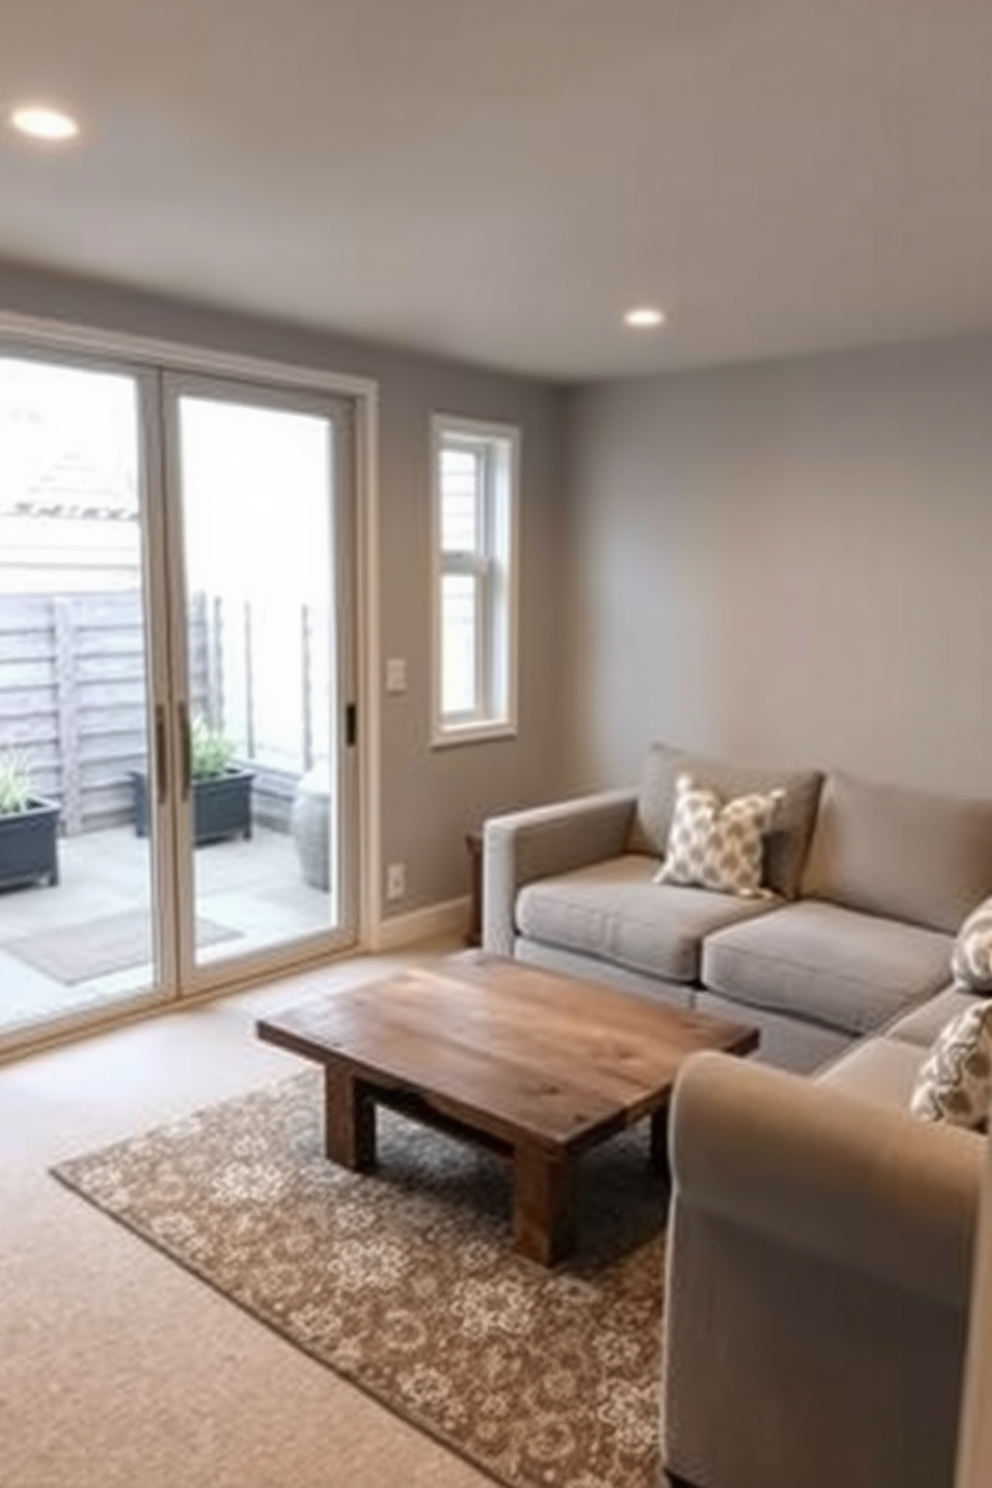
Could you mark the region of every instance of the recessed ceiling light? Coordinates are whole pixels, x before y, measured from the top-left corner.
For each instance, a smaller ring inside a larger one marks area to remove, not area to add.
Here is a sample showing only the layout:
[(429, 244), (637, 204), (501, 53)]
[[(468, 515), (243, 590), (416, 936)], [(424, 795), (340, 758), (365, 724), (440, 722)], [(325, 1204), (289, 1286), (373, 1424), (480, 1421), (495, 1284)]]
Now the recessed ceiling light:
[(14, 109), (10, 116), (10, 123), (19, 132), (32, 138), (48, 142), (64, 142), (79, 136), (79, 126), (77, 121), (63, 111), (46, 106), (36, 105), (26, 105)]
[(643, 306), (634, 308), (626, 312), (623, 318), (627, 326), (637, 328), (654, 328), (663, 325), (666, 319), (664, 312), (656, 307)]

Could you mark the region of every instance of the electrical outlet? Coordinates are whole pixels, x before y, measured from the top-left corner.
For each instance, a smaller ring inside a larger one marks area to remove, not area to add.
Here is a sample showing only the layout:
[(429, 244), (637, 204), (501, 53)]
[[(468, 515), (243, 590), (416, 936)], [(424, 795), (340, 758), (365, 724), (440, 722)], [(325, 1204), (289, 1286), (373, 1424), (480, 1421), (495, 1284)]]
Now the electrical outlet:
[(406, 892), (406, 873), (405, 864), (401, 862), (388, 864), (386, 874), (386, 898), (390, 901), (396, 901), (402, 899)]

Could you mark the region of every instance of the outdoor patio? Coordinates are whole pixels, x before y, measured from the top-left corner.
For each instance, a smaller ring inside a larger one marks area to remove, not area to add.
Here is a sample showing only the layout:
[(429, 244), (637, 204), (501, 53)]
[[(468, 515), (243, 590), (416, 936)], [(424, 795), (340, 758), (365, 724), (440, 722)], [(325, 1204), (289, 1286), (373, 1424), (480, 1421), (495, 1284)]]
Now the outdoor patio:
[[(62, 838), (59, 847), (61, 881), (57, 887), (37, 886), (0, 892), (0, 1033), (145, 989), (150, 980), (150, 844), (126, 827)], [(194, 858), (198, 959), (202, 962), (237, 956), (330, 927), (330, 896), (304, 883), (291, 836), (256, 826), (251, 840), (229, 840), (197, 848)], [(105, 959), (117, 962), (117, 969), (85, 975), (85, 962), (100, 961), (101, 949)], [(135, 945), (130, 965), (127, 961), (129, 942)]]

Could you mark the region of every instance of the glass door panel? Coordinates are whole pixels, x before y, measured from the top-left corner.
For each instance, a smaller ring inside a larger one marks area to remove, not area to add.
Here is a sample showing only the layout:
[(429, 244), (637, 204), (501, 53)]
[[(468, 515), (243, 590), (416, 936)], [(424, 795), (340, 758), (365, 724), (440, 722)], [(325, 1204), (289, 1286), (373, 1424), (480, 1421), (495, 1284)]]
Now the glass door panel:
[(153, 855), (159, 810), (149, 744), (150, 678), (140, 383), (131, 375), (0, 353), (0, 1042), (38, 1025), (69, 1019), (155, 988), (162, 982), (156, 955)]
[(347, 609), (338, 579), (336, 505), (346, 434), (334, 416), (309, 400), (209, 386), (185, 378), (171, 385), (175, 487), (181, 492), (181, 564), (184, 575), (186, 686), (183, 747), (189, 756), (186, 862), (191, 862), (190, 951), (196, 969), (321, 937), (347, 937), (351, 932), (343, 817), (345, 781), (341, 727)]

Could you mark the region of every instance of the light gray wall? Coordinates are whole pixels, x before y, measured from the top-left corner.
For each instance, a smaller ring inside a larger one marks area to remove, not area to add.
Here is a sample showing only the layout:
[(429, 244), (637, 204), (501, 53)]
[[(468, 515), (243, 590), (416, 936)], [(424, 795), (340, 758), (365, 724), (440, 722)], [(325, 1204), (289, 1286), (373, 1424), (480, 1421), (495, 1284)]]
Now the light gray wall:
[[(560, 658), (564, 632), (562, 395), (539, 383), (318, 333), (301, 327), (232, 315), (118, 288), (0, 263), (0, 308), (375, 378), (380, 385), (380, 524), (381, 632), (383, 655), (403, 655), (408, 661), (408, 692), (400, 697), (382, 697), (383, 729), (382, 776), (383, 862), (406, 862), (408, 896), (394, 911), (405, 912), (468, 892), (463, 832), (494, 811), (551, 798), (559, 792), (565, 691)], [(519, 727), (518, 738), (434, 751), (430, 748), (430, 413), (435, 410), (520, 425), (522, 431)]]
[(775, 764), (819, 762), (891, 781), (992, 794), (992, 338), (979, 337), (612, 384), (576, 392), (570, 402), (569, 480), (574, 558), (571, 605), (574, 648), (570, 780), (574, 787), (636, 779), (647, 742), (656, 737)]

